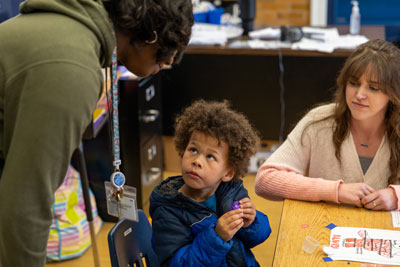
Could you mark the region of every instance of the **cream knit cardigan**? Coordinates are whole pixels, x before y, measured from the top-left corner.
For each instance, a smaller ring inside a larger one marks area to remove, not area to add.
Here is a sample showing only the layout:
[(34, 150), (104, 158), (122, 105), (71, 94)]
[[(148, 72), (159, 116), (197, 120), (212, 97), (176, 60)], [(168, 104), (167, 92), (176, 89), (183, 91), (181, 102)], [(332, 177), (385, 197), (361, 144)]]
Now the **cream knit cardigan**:
[[(307, 127), (303, 135), (302, 134), (306, 126), (311, 122), (332, 115), (334, 108), (334, 104), (329, 104), (312, 109), (296, 126), (284, 142), (268, 159), (260, 168), (257, 174), (255, 184), (255, 190), (257, 194), (268, 199), (275, 200), (286, 198), (313, 201), (329, 201), (338, 203), (338, 187), (340, 183), (365, 183), (376, 189), (382, 189), (388, 187), (390, 150), (386, 134), (382, 140), (380, 146), (366, 173), (364, 175), (351, 133), (346, 137), (341, 146), (341, 163), (336, 159), (334, 145), (332, 141), (334, 119), (330, 119), (315, 123)], [(400, 191), (399, 186), (389, 186), (395, 189), (398, 200)]]

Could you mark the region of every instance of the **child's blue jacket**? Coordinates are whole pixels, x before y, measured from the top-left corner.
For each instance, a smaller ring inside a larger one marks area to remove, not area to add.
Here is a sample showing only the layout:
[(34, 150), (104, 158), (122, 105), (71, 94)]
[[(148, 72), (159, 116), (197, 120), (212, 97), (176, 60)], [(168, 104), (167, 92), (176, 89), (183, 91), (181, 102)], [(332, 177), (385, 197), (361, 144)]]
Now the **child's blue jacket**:
[(215, 228), (218, 218), (229, 210), (232, 203), (249, 196), (241, 181), (234, 184), (222, 182), (216, 191), (217, 209), (216, 213), (201, 203), (189, 199), (178, 191), (184, 182), (181, 176), (174, 176), (167, 179), (159, 184), (153, 191), (150, 198), (150, 213), (152, 220), (154, 243), (154, 248), (162, 266), (259, 266), (250, 249), (266, 240), (271, 232), (268, 217), (257, 210), (255, 221), (248, 227), (240, 229), (230, 241), (225, 242), (217, 235)]

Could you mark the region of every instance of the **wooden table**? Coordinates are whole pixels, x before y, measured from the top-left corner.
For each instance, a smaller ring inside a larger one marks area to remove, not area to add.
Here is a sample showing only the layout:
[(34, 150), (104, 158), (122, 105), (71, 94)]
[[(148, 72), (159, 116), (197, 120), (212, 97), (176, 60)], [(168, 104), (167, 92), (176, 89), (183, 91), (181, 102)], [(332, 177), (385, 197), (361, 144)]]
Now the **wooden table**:
[(330, 231), (326, 226), (333, 222), (336, 226), (347, 227), (355, 227), (374, 228), (392, 230), (399, 230), (399, 228), (393, 228), (391, 214), (385, 211), (372, 211), (361, 208), (344, 206), (319, 202), (315, 203), (286, 199), (284, 204), (274, 257), (273, 266), (281, 266), (285, 267), (290, 266), (302, 267), (317, 266), (354, 266), (361, 266), (360, 262), (353, 262), (349, 265), (347, 261), (324, 262), (322, 258), (327, 256), (320, 247), (311, 255), (304, 252), (301, 247), (306, 236), (309, 235), (317, 239), (321, 245), (329, 245)]

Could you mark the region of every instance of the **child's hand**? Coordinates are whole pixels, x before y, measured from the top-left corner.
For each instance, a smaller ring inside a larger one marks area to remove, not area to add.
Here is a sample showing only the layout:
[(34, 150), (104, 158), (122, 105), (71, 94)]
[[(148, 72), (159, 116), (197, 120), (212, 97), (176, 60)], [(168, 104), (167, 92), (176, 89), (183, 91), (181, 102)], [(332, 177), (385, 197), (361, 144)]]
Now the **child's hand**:
[(225, 242), (229, 241), (244, 224), (243, 219), (243, 210), (241, 209), (237, 209), (228, 212), (222, 215), (218, 220), (217, 224), (215, 228), (216, 232), (221, 238)]
[(247, 197), (240, 200), (240, 207), (242, 211), (243, 209), (243, 219), (244, 225), (243, 223), (243, 228), (245, 228), (252, 224), (255, 219), (256, 215), (256, 209), (254, 205), (248, 197)]

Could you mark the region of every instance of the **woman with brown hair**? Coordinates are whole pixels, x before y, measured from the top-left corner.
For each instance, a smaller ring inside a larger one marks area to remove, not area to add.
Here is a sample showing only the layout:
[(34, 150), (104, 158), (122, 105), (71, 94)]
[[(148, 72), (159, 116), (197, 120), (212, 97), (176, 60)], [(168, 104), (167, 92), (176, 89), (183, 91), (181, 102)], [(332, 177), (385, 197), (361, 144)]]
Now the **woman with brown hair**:
[(399, 210), (400, 182), (399, 176), (400, 160), (400, 126), (399, 122), (400, 88), (400, 51), (394, 44), (381, 40), (372, 40), (360, 46), (346, 61), (337, 80), (337, 89), (333, 103), (322, 105), (311, 110), (302, 118), (284, 142), (259, 169), (256, 179), (255, 188), (257, 194), (268, 199), (275, 200), (287, 198), (311, 201), (327, 201), (350, 204), (374, 210)]

